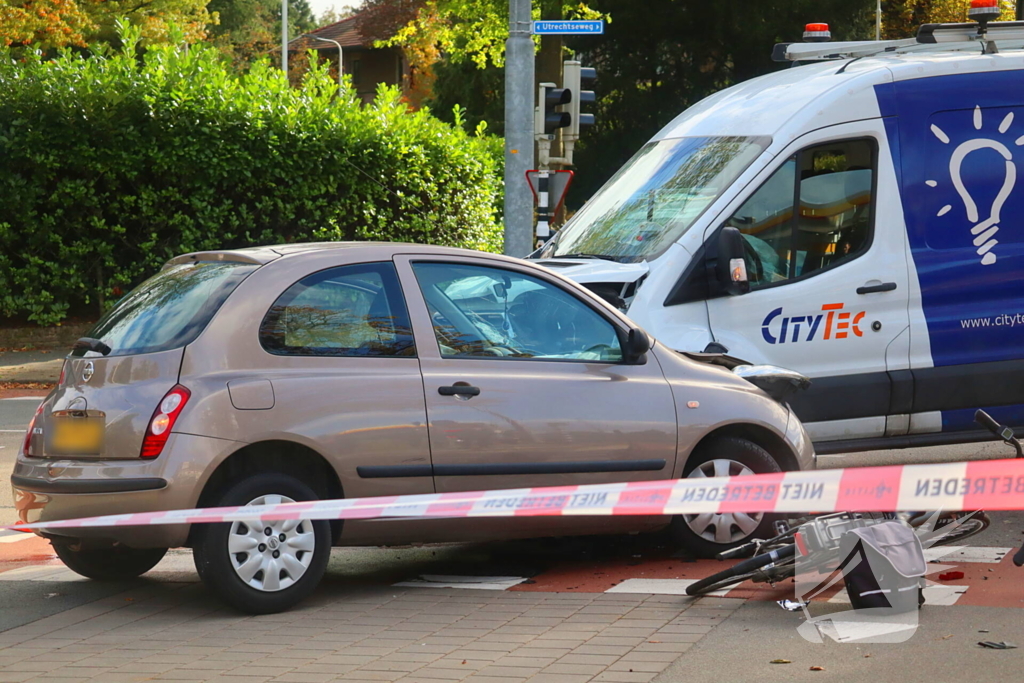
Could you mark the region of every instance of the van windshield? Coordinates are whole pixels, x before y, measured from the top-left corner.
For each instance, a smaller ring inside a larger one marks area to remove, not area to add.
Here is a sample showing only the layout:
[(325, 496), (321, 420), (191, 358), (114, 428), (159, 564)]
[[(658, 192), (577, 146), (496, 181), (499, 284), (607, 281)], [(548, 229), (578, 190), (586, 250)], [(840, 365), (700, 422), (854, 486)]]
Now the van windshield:
[(622, 262), (637, 262), (657, 257), (689, 229), (709, 205), (767, 148), (771, 141), (768, 137), (715, 136), (666, 139), (647, 144), (596, 194), (541, 252), (541, 258), (583, 256), (604, 258)]
[[(164, 269), (144, 282), (122, 299), (97, 323), (88, 336), (102, 341), (112, 348), (110, 356), (150, 353), (178, 348), (190, 343), (199, 335), (227, 297), (241, 281), (258, 267), (254, 264), (231, 262), (197, 262), (175, 265)], [(84, 350), (76, 349), (72, 355), (84, 355)]]

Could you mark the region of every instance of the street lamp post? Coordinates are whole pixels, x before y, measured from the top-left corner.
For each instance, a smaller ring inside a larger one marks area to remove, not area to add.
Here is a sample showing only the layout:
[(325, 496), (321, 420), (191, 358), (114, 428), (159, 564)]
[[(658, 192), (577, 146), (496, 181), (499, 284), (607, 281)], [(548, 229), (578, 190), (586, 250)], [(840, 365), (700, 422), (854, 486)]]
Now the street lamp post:
[(287, 81), (288, 78), (288, 0), (282, 0), (282, 58), (281, 60), (282, 70)]
[(337, 41), (310, 34), (307, 34), (307, 37), (326, 42), (332, 43), (338, 48), (339, 60), (338, 78), (339, 84), (342, 82), (343, 68), (343, 49), (340, 43)]

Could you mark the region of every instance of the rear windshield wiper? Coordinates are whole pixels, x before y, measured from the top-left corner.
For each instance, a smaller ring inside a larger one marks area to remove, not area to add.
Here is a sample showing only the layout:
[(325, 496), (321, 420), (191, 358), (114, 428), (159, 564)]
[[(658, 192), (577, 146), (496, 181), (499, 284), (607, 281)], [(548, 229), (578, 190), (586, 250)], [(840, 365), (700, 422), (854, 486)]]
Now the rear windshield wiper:
[(617, 259), (608, 255), (590, 254), (578, 253), (576, 254), (561, 254), (547, 258), (562, 258), (585, 259), (595, 259), (606, 260), (616, 262)]
[(98, 339), (87, 337), (81, 337), (73, 345), (73, 350), (81, 350), (98, 352), (104, 356), (108, 355), (112, 350), (110, 346)]

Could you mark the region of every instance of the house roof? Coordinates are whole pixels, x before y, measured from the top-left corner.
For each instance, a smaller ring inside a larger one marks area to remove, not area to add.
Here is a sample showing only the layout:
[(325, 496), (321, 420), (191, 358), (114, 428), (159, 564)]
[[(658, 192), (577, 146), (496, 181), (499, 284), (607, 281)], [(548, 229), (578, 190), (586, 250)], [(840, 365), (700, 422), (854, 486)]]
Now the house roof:
[(361, 12), (347, 18), (312, 31), (289, 42), (289, 50), (302, 51), (309, 49), (336, 49), (333, 44), (311, 39), (307, 36), (315, 36), (336, 41), (344, 48), (372, 48), (375, 40), (364, 36), (360, 30), (360, 25)]

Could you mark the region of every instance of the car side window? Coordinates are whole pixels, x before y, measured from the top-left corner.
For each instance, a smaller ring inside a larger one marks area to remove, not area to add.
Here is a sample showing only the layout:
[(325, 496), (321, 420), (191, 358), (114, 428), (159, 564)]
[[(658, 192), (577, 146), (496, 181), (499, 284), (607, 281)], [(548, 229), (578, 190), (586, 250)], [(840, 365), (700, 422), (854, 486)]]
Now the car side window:
[(802, 150), (787, 160), (723, 225), (739, 228), (746, 242), (746, 263), (752, 289), (804, 277), (852, 260), (866, 251), (872, 239), (877, 146), (873, 140), (858, 139), (827, 143)]
[(260, 327), (259, 336), (262, 347), (274, 355), (321, 356), (415, 356), (415, 350), (406, 308), (393, 263), (388, 262), (351, 265), (324, 270), (310, 275), (289, 287), (277, 300), (267, 313)]
[(616, 363), (622, 361), (623, 356), (617, 331), (613, 324), (576, 296), (541, 279), (510, 270), (454, 263), (420, 262), (413, 264), (413, 269), (427, 305), (441, 354), (444, 358), (533, 359)]

